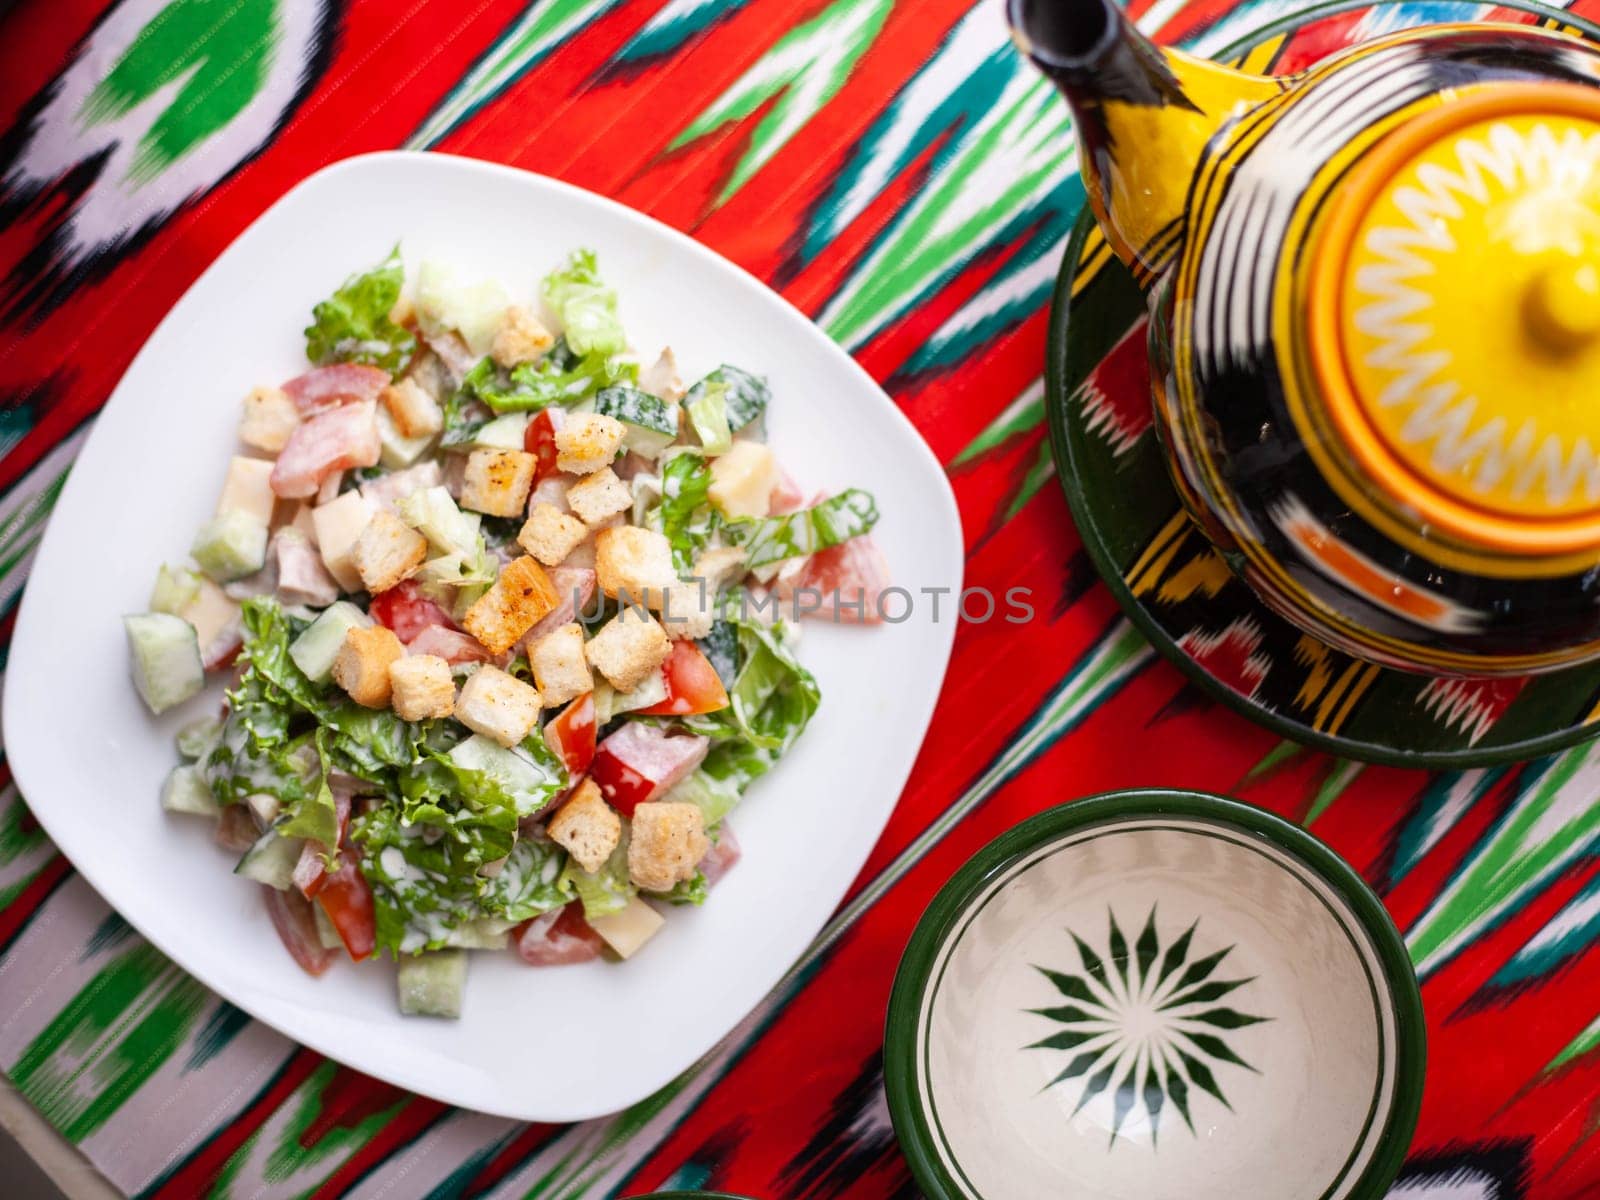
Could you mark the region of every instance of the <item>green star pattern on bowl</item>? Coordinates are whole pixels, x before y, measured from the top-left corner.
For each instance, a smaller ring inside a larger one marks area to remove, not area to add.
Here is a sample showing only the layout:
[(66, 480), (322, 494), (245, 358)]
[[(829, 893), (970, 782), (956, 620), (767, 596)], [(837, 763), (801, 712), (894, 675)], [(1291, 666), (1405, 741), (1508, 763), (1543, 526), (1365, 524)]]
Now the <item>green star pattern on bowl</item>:
[(1232, 1110), (1212, 1067), (1226, 1063), (1259, 1073), (1231, 1047), (1223, 1034), (1269, 1020), (1217, 1003), (1254, 980), (1212, 978), (1234, 946), (1190, 960), (1198, 919), (1163, 950), (1154, 906), (1131, 950), (1112, 910), (1103, 954), (1070, 929), (1082, 970), (1065, 972), (1035, 965), (1066, 1003), (1027, 1010), (1056, 1024), (1059, 1030), (1023, 1048), (1070, 1053), (1072, 1057), (1045, 1089), (1082, 1079), (1074, 1115), (1108, 1090), (1113, 1098), (1110, 1136), (1113, 1147), (1131, 1111), (1141, 1100), (1149, 1119), (1152, 1149), (1156, 1145), (1161, 1115), (1169, 1099), (1192, 1133), (1191, 1088), (1198, 1088)]

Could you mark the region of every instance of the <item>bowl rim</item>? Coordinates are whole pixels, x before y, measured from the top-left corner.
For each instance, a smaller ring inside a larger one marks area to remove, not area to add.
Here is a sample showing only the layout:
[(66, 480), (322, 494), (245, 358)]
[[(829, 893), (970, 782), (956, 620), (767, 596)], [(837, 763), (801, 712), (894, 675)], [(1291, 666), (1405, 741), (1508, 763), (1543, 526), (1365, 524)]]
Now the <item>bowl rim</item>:
[(1026, 819), (996, 837), (965, 862), (937, 892), (914, 929), (894, 978), (887, 1011), (883, 1061), (888, 1107), (900, 1146), (920, 1187), (931, 1200), (964, 1200), (968, 1193), (953, 1180), (939, 1158), (922, 1107), (915, 1069), (917, 1019), (936, 957), (966, 911), (993, 879), (1039, 848), (1093, 826), (1126, 824), (1155, 817), (1194, 817), (1222, 823), (1269, 842), (1302, 863), (1337, 892), (1371, 940), (1396, 1017), (1396, 1064), (1394, 1101), (1371, 1161), (1348, 1195), (1348, 1200), (1377, 1200), (1385, 1194), (1404, 1161), (1418, 1122), (1426, 1074), (1427, 1032), (1419, 985), (1403, 939), (1379, 897), (1352, 866), (1309, 832), (1265, 809), (1215, 794), (1181, 789), (1149, 788), (1107, 792), (1064, 802)]

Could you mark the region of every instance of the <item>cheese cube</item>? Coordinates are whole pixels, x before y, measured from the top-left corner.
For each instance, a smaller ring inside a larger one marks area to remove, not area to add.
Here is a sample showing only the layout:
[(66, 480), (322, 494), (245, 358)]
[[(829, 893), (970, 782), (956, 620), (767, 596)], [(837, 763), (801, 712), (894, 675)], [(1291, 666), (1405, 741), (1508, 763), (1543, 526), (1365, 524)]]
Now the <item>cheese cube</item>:
[(708, 494), (710, 501), (729, 518), (762, 517), (769, 514), (771, 493), (779, 480), (779, 469), (772, 451), (765, 444), (749, 441), (736, 441), (729, 452), (713, 460), (710, 466), (712, 480)]
[(628, 905), (614, 913), (590, 919), (588, 923), (608, 944), (619, 957), (626, 959), (632, 956), (664, 926), (666, 920), (654, 908), (636, 896), (630, 899)]
[(231, 510), (242, 511), (255, 518), (260, 524), (270, 526), (276, 497), (270, 486), (270, 476), (274, 465), (271, 461), (235, 456), (231, 460), (216, 510), (218, 514)]
[(357, 488), (313, 509), (312, 517), (317, 543), (325, 565), (344, 591), (351, 592), (362, 590), (362, 582), (353, 557), (356, 544), (372, 517), (374, 509)]

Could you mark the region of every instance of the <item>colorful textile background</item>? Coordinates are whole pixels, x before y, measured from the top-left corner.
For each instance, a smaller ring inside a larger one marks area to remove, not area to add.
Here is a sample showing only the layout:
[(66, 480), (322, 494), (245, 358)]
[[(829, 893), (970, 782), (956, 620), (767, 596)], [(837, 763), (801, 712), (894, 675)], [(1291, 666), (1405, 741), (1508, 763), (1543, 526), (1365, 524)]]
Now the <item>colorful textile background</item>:
[[(1044, 439), (1041, 380), (1049, 286), (1081, 195), (1066, 110), (1009, 48), (995, 0), (292, 0), (19, 0), (0, 22), (0, 640), (8, 637), (32, 550), (94, 414), (158, 319), (224, 246), (291, 185), (328, 161), (401, 145), (506, 162), (593, 188), (678, 226), (772, 283), (879, 377), (948, 467), (965, 521), (968, 584), (1047, 597), (1034, 624), (964, 626), (928, 742), (894, 818), (844, 907), (791, 977), (706, 1060), (661, 1094), (617, 1117), (574, 1127), (519, 1126), (404, 1094), (301, 1049), (206, 992), (135, 935), (45, 841), (9, 781), (0, 808), (0, 1068), (122, 1190), (155, 1196), (595, 1197), (707, 1185), (764, 1197), (913, 1196), (882, 1099), (880, 1038), (888, 985), (913, 923), (934, 891), (972, 851), (1023, 817), (1067, 798), (1110, 788), (1171, 783), (1228, 792), (1301, 820), (1366, 873), (1406, 933), (1422, 982), (1431, 1034), (1430, 1074), (1419, 1134), (1397, 1195), (1410, 1200), (1572, 1200), (1600, 1195), (1600, 749), (1580, 749), (1527, 766), (1441, 775), (1362, 767), (1297, 750), (1213, 705), (1143, 644), (1096, 580), (1068, 517)], [(1162, 39), (1213, 51), (1297, 6), (1276, 1), (1140, 0), (1140, 23)], [(1324, 22), (1302, 55), (1405, 22), (1490, 15), (1486, 5), (1424, 2)], [(1488, 726), (1495, 697), (1466, 691), (1413, 719)]]

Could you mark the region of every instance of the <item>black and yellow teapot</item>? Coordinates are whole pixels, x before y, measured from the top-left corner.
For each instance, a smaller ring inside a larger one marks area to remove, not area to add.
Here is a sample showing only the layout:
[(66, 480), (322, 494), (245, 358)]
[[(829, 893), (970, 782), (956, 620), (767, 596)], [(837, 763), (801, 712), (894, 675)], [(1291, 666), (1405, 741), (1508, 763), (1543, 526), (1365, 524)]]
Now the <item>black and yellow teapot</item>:
[(1573, 36), (1521, 26), (1452, 24), (1420, 28), (1362, 44), (1293, 77), (1255, 77), (1151, 45), (1110, 0), (1008, 0), (1015, 40), (1071, 102), (1088, 194), (1107, 241), (1149, 289), (1156, 421), (1176, 484), (1193, 514), (1230, 563), (1273, 609), (1326, 643), (1383, 664), (1431, 674), (1522, 675), (1600, 658), (1600, 53)]

